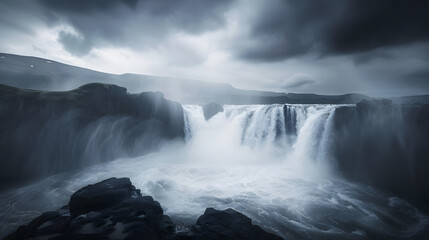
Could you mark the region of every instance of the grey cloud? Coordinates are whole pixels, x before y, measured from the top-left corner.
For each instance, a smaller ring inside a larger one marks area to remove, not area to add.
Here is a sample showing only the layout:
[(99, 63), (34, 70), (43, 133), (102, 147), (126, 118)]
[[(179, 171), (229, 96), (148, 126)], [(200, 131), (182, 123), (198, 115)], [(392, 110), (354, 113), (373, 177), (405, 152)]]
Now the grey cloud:
[(376, 49), (378, 50), (369, 51), (353, 55), (353, 59), (354, 63), (358, 65), (363, 64), (367, 64), (376, 59), (382, 59), (386, 60), (390, 59), (394, 59), (395, 57), (394, 55), (386, 50)]
[(299, 80), (295, 82), (290, 84), (287, 84), (283, 87), (288, 88), (295, 88), (302, 87), (302, 86), (315, 83), (315, 81), (311, 79), (302, 79), (300, 80)]
[(429, 90), (429, 69), (427, 68), (423, 69), (421, 69), (411, 73), (405, 74), (402, 79), (403, 79), (403, 83), (406, 85), (410, 85), (415, 87), (416, 88), (422, 88), (428, 90)]
[(54, 0), (40, 0), (41, 3), (46, 6), (53, 10), (60, 11), (68, 12), (72, 12), (80, 14), (87, 14), (93, 12), (102, 11), (106, 11), (112, 8), (122, 5), (128, 6), (130, 8), (135, 8), (137, 4), (138, 0), (90, 0), (92, 1), (84, 0), (60, 0), (62, 1)]
[(264, 62), (277, 61), (305, 53), (313, 49), (318, 47), (316, 39), (327, 23), (316, 19), (328, 19), (333, 18), (332, 9), (323, 1), (316, 1), (312, 2), (304, 1), (292, 1), (272, 0), (268, 4), (264, 4), (254, 19), (250, 19), (251, 23), (251, 29), (250, 36), (243, 36), (251, 40), (243, 39), (244, 44), (237, 45), (239, 57), (247, 60)]
[[(47, 0), (0, 0), (0, 51), (37, 56), (59, 60), (69, 59), (71, 64), (81, 64), (80, 59), (67, 57), (56, 45), (50, 48), (51, 34), (59, 32), (57, 40), (65, 50), (78, 57), (86, 56), (95, 47), (103, 53), (84, 58), (86, 67), (112, 72), (108, 64), (123, 65), (122, 60), (114, 55), (120, 52), (136, 61), (146, 61), (155, 56), (152, 67), (157, 69), (151, 74), (166, 75), (186, 78), (196, 76), (200, 79), (214, 81), (228, 81), (238, 87), (268, 89), (282, 91), (286, 88), (298, 92), (311, 92), (332, 94), (348, 92), (380, 92), (386, 96), (390, 92), (422, 94), (429, 91), (427, 75), (422, 69), (429, 68), (428, 14), (423, 14), (429, 3), (422, 1), (379, 0), (375, 1), (363, 0), (303, 0), (299, 1), (285, 0), (231, 0), (211, 1), (189, 0), (162, 1), (150, 0), (123, 1), (119, 0), (65, 0), (61, 1)], [(147, 67), (143, 70), (128, 64), (118, 68), (114, 71), (148, 73)], [(222, 28), (226, 29), (202, 37), (209, 42), (200, 44), (190, 34), (196, 36)], [(285, 81), (284, 77), (295, 72), (306, 73), (313, 77), (296, 76)], [(112, 48), (104, 53), (104, 48)]]
[(329, 32), (327, 43), (329, 50), (338, 53), (351, 53), (372, 50), (380, 47), (391, 46), (429, 40), (429, 15), (427, 14), (429, 7), (429, 2), (421, 0), (412, 1), (394, 0), (380, 0), (376, 1), (368, 0), (349, 0), (349, 3), (340, 20), (335, 22)]
[(25, 24), (21, 23), (23, 22), (16, 21), (8, 16), (7, 14), (3, 14), (1, 10), (0, 12), (0, 21), (3, 29), (1, 30), (3, 31), (7, 30), (16, 31), (20, 31), (30, 35), (34, 35), (35, 33), (32, 29)]
[(9, 32), (19, 32), (24, 33), (28, 35), (35, 35), (36, 33), (33, 28), (37, 21), (40, 17), (37, 13), (37, 9), (38, 5), (36, 2), (30, 1), (14, 0), (16, 1), (8, 0), (0, 0), (0, 33), (3, 37)]
[[(278, 61), (309, 53), (315, 53), (320, 56), (333, 55), (353, 54), (370, 51), (379, 48), (424, 41), (429, 41), (429, 15), (427, 11), (429, 7), (429, 1), (377, 0), (336, 0), (314, 1), (273, 0), (262, 6), (256, 17), (249, 19), (251, 27), (250, 35), (244, 36), (241, 40), (248, 44), (237, 45), (238, 49), (236, 56), (249, 61), (270, 62)], [(245, 39), (250, 37), (250, 41)]]
[[(212, 30), (222, 26), (225, 23), (224, 14), (232, 2), (231, 0), (210, 1), (188, 0), (167, 1), (147, 0), (127, 0), (119, 1), (111, 0), (105, 1), (98, 0), (94, 1), (74, 0), (57, 1), (51, 0), (40, 0), (48, 17), (48, 22), (61, 24), (65, 22), (73, 27), (75, 31), (85, 39), (85, 46), (98, 47), (112, 46), (125, 47), (136, 49), (153, 48), (162, 43), (164, 39), (174, 32), (184, 32), (190, 34), (199, 34), (203, 32)], [(66, 47), (64, 48), (69, 49), (70, 44)]]
[(408, 45), (405, 46), (405, 47), (397, 49), (395, 53), (396, 56), (399, 57), (404, 58), (417, 59), (422, 61), (429, 62), (429, 42), (423, 42), (414, 44)]
[(89, 53), (91, 51), (92, 47), (84, 38), (75, 34), (69, 32), (61, 31), (58, 36), (58, 41), (63, 45), (64, 49), (73, 55), (80, 57), (85, 55)]
[(295, 73), (285, 81), (282, 85), (283, 88), (299, 88), (303, 86), (308, 85), (315, 84), (316, 82), (316, 80), (311, 76), (307, 74), (299, 73)]

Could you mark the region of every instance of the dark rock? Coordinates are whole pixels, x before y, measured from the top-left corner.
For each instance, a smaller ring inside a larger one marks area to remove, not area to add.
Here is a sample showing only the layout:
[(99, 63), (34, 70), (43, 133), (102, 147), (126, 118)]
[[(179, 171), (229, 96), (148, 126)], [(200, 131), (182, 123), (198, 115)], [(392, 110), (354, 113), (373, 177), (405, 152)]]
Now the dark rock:
[(296, 93), (285, 93), (286, 100), (280, 103), (299, 104), (355, 104), (361, 101), (367, 99), (371, 99), (368, 96), (360, 94), (353, 93), (340, 95), (320, 95), (316, 94)]
[(95, 184), (86, 186), (73, 194), (68, 205), (56, 211), (46, 212), (32, 221), (28, 225), (19, 227), (15, 232), (7, 236), (4, 240), (45, 239), (57, 240), (96, 239), (144, 239), (153, 240), (172, 239), (181, 240), (188, 239), (192, 240), (229, 239), (257, 239), (276, 240), (281, 238), (265, 232), (257, 226), (251, 224), (251, 219), (231, 209), (220, 211), (210, 208), (198, 219), (196, 225), (191, 227), (190, 231), (176, 234), (175, 225), (168, 216), (164, 215), (160, 204), (148, 196), (144, 196), (133, 186), (128, 178), (111, 178)]
[(208, 120), (218, 113), (224, 111), (223, 106), (215, 102), (211, 102), (202, 106), (205, 119)]
[(128, 178), (111, 178), (98, 183), (84, 187), (72, 195), (69, 205), (57, 211), (48, 212), (35, 219), (26, 226), (22, 226), (15, 232), (5, 238), (6, 240), (17, 239), (41, 238), (46, 239), (152, 239), (156, 240), (161, 239), (170, 239), (174, 236), (175, 226), (169, 217), (164, 215), (160, 204), (148, 196), (142, 196), (139, 189), (137, 191)]
[(184, 139), (184, 123), (183, 108), (179, 103), (166, 100), (160, 92), (148, 92), (137, 94), (129, 94), (125, 88), (114, 85), (91, 83), (67, 92), (51, 92), (20, 89), (0, 84), (0, 184), (9, 184), (80, 168), (90, 164), (99, 163), (122, 157), (133, 157), (157, 150), (166, 139)]
[(372, 99), (370, 100), (363, 100), (357, 103), (356, 102), (356, 107), (359, 113), (363, 114), (367, 114), (371, 112), (384, 111), (392, 109), (392, 100), (388, 99)]
[(348, 106), (337, 108), (334, 117), (334, 126), (332, 154), (342, 175), (349, 179), (361, 182), (387, 190), (398, 196), (406, 199), (429, 210), (429, 167), (429, 149), (427, 145), (429, 137), (429, 104), (424, 105), (418, 104), (394, 104), (389, 100), (375, 100), (371, 101), (362, 101), (354, 106)]
[(123, 178), (119, 179), (115, 178), (110, 178), (95, 184), (87, 186), (79, 190), (72, 195), (69, 202), (70, 212), (72, 216), (75, 216), (92, 211), (96, 211), (117, 205), (129, 198), (134, 198), (141, 197), (140, 191), (135, 189), (131, 182), (128, 178)]
[(204, 214), (198, 218), (196, 225), (192, 227), (192, 231), (178, 234), (177, 239), (184, 240), (215, 240), (219, 239), (228, 240), (238, 240), (242, 239), (253, 240), (279, 240), (283, 238), (266, 232), (258, 226), (252, 224), (252, 220), (244, 215), (232, 209), (228, 209), (221, 211), (211, 208), (207, 208)]
[(287, 105), (283, 105), (285, 124), (286, 133), (289, 135), (297, 135), (297, 115), (293, 106)]

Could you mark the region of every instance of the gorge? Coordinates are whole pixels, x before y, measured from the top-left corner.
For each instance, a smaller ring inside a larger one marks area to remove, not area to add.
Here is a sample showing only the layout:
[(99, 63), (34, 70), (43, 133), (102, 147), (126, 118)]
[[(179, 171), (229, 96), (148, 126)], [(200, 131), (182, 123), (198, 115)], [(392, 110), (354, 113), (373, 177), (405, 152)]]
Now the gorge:
[(83, 186), (112, 177), (129, 177), (135, 186), (161, 203), (165, 211), (178, 226), (191, 226), (204, 209), (211, 207), (218, 209), (232, 208), (246, 215), (265, 230), (287, 239), (385, 239), (422, 239), (428, 234), (429, 218), (427, 214), (428, 164), (425, 157), (428, 153), (424, 143), (429, 135), (429, 109), (427, 104), (395, 104), (388, 100), (364, 100), (355, 104), (280, 104), (258, 105), (224, 105), (206, 119), (202, 105), (184, 105), (164, 99), (161, 93), (130, 94), (120, 86), (93, 83), (67, 92), (31, 91), (1, 85), (2, 144), (0, 152), (3, 189), (0, 196), (2, 234), (6, 234), (45, 211), (58, 209), (65, 204), (72, 193)]
[(408, 240), (429, 240), (429, 1), (375, 0), (215, 0), (0, 0), (0, 240)]

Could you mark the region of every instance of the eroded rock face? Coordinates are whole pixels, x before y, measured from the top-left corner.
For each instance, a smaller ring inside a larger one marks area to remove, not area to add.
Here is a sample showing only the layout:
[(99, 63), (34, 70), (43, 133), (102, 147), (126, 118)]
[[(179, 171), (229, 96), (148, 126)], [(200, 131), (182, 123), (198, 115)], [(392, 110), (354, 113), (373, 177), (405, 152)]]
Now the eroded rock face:
[(41, 239), (51, 240), (78, 239), (120, 239), (181, 240), (240, 239), (258, 240), (262, 239), (271, 240), (282, 239), (266, 232), (256, 225), (252, 225), (251, 220), (242, 214), (231, 209), (220, 211), (210, 208), (198, 219), (196, 225), (191, 227), (188, 232), (176, 233), (174, 224), (168, 216), (164, 215), (161, 205), (149, 196), (144, 196), (133, 186), (128, 178), (110, 178), (95, 184), (84, 187), (73, 194), (68, 205), (56, 211), (47, 212), (32, 221), (28, 225), (19, 227), (17, 231), (3, 239), (8, 240)]
[(215, 115), (220, 112), (223, 112), (224, 110), (223, 106), (215, 102), (211, 102), (202, 106), (205, 119), (208, 120), (212, 118)]
[(121, 157), (133, 157), (157, 150), (167, 139), (184, 139), (184, 131), (183, 108), (179, 103), (166, 100), (160, 92), (147, 92), (139, 94), (129, 94), (125, 88), (114, 85), (92, 83), (67, 92), (53, 92), (26, 90), (0, 85), (0, 188), (7, 183), (14, 183), (48, 175), (80, 168), (86, 166), (111, 160)]
[(347, 178), (384, 189), (410, 201), (428, 207), (429, 197), (429, 158), (429, 149), (427, 145), (429, 138), (429, 104), (395, 104), (388, 100), (361, 101), (356, 106), (348, 106), (337, 108), (334, 117), (335, 127), (333, 137), (333, 146), (332, 153), (337, 162), (338, 169)]

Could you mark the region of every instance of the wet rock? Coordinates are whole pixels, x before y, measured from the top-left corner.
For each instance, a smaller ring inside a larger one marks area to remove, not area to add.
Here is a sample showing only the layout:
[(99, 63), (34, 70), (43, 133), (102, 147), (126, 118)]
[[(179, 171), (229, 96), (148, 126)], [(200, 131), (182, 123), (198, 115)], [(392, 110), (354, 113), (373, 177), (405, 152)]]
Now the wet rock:
[(0, 84), (0, 189), (7, 184), (12, 185), (20, 182), (81, 168), (93, 164), (104, 162), (123, 157), (130, 157), (139, 156), (157, 150), (167, 139), (184, 139), (184, 125), (183, 108), (179, 103), (170, 101), (164, 98), (161, 92), (146, 92), (138, 94), (129, 94), (127, 89), (116, 85), (91, 83), (70, 91), (58, 92), (39, 91), (16, 88)]
[(224, 111), (223, 106), (215, 102), (211, 102), (202, 106), (205, 119), (208, 120), (212, 118), (215, 115), (220, 112), (222, 112)]
[(294, 107), (293, 107), (289, 105), (284, 105), (283, 107), (283, 111), (285, 123), (286, 133), (288, 133), (288, 135), (297, 135), (297, 115), (295, 111)]
[(210, 208), (205, 211), (204, 215), (200, 216), (195, 225), (185, 232), (176, 233), (176, 227), (169, 216), (163, 214), (162, 206), (150, 196), (144, 196), (133, 186), (128, 178), (110, 178), (95, 184), (86, 186), (73, 194), (68, 205), (56, 211), (47, 212), (32, 221), (28, 225), (19, 227), (15, 232), (3, 239), (6, 240), (42, 239), (51, 240), (100, 239), (117, 239), (180, 240), (241, 239), (255, 239), (276, 240), (281, 238), (266, 232), (252, 223), (251, 219), (231, 209), (220, 211)]
[(336, 165), (343, 176), (351, 180), (374, 186), (388, 191), (415, 204), (420, 204), (423, 208), (428, 209), (429, 195), (429, 163), (428, 159), (429, 151), (427, 144), (429, 137), (429, 104), (394, 104), (391, 100), (379, 99), (381, 100), (362, 101), (353, 106), (344, 106), (336, 109), (334, 117), (334, 127), (332, 137), (332, 157), (337, 161)]
[(69, 202), (70, 212), (72, 216), (75, 216), (92, 211), (95, 211), (111, 207), (121, 203), (130, 198), (136, 198), (141, 197), (140, 190), (136, 190), (128, 178), (122, 178), (118, 179), (114, 178), (110, 178), (95, 184), (87, 186), (79, 190), (72, 195)]
[(163, 214), (163, 210), (158, 202), (154, 201), (151, 196), (142, 196), (139, 190), (135, 189), (128, 178), (110, 178), (98, 183), (84, 187), (72, 195), (69, 205), (64, 207), (58, 211), (48, 212), (35, 219), (26, 226), (20, 227), (17, 231), (5, 238), (9, 240), (14, 239), (124, 239), (169, 239), (174, 237), (175, 226), (169, 217)]
[(242, 239), (253, 240), (258, 240), (262, 239), (269, 240), (280, 240), (281, 238), (273, 234), (267, 233), (258, 226), (252, 224), (252, 220), (244, 215), (232, 209), (227, 209), (223, 211), (217, 210), (213, 208), (207, 208), (204, 214), (198, 218), (196, 225), (192, 227), (190, 231), (178, 234), (177, 239), (180, 240), (215, 240), (219, 239), (230, 240)]

